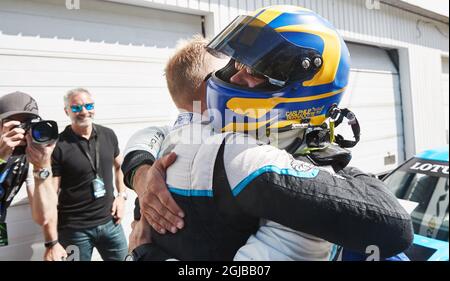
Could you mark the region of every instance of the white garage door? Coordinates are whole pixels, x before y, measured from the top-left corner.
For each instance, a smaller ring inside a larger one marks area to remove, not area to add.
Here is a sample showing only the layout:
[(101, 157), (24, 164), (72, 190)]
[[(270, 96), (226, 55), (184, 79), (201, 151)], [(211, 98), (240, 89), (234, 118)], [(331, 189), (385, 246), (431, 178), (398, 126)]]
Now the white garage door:
[(446, 58), (442, 58), (442, 83), (441, 81), (442, 93), (444, 102), (443, 105), (443, 111), (445, 122), (445, 126), (447, 141), (447, 145), (449, 142), (449, 61), (448, 57), (444, 57)]
[[(131, 6), (108, 2), (83, 0), (79, 10), (67, 10), (64, 1), (57, 0), (33, 1), (1, 0), (0, 5), (0, 95), (19, 90), (30, 94), (38, 100), (40, 112), (44, 118), (57, 120), (61, 130), (69, 122), (63, 111), (63, 96), (66, 91), (75, 87), (85, 87), (93, 93), (96, 101), (96, 122), (113, 128), (118, 136), (121, 149), (123, 149), (129, 136), (138, 129), (153, 124), (166, 124), (176, 113), (176, 109), (173, 105), (167, 91), (163, 72), (164, 64), (176, 45), (177, 40), (201, 33), (201, 17), (197, 16)], [(42, 255), (42, 234), (39, 227), (32, 223), (28, 205), (11, 207), (8, 216), (8, 226), (11, 246), (0, 248), (0, 259), (40, 259)], [(23, 199), (26, 195), (23, 188), (16, 201)], [(124, 225), (129, 233), (129, 221), (125, 221)], [(129, 212), (133, 200), (129, 200)]]
[[(385, 50), (369, 46), (349, 43), (349, 47), (352, 64), (349, 85), (341, 103), (341, 107), (347, 107), (354, 111), (361, 125), (361, 139), (359, 144), (352, 150), (353, 154), (352, 165), (372, 173), (382, 173), (392, 169), (404, 161), (404, 143), (402, 113), (402, 107), (398, 72)], [(343, 134), (349, 138), (353, 136), (350, 131), (344, 129)]]

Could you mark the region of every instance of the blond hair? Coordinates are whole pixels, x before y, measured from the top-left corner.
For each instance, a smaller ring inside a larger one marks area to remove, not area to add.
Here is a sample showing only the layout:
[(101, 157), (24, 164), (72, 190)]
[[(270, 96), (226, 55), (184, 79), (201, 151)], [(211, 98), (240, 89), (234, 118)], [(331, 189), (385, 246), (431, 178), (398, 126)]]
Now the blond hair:
[(171, 96), (175, 104), (179, 107), (190, 104), (195, 100), (201, 100), (201, 93), (200, 89), (205, 78), (208, 74), (216, 70), (215, 68), (217, 59), (209, 53), (207, 52), (206, 48), (208, 41), (199, 35), (195, 35), (191, 40), (179, 42), (175, 53), (169, 60), (166, 66), (165, 71), (167, 85)]

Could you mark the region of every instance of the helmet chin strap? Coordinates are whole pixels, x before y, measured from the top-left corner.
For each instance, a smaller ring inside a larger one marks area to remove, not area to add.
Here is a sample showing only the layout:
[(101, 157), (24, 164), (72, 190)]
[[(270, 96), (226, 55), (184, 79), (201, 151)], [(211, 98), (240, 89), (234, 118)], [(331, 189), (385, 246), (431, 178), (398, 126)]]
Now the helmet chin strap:
[[(329, 126), (325, 123), (320, 126), (312, 126), (307, 123), (291, 125), (271, 132), (267, 139), (267, 143), (282, 149), (295, 156), (305, 156), (314, 164), (318, 166), (331, 166), (336, 173), (347, 166), (351, 159), (351, 152), (347, 149), (356, 145), (359, 140), (360, 131), (359, 124), (354, 114), (350, 110), (333, 107), (328, 117), (331, 117)], [(350, 125), (354, 134), (355, 141), (346, 140), (340, 135), (334, 135), (334, 128), (340, 125), (345, 117), (349, 120), (348, 125)]]
[(328, 167), (336, 172), (340, 171), (347, 166), (351, 159), (351, 151), (341, 147), (337, 144), (330, 141), (330, 137), (329, 130), (321, 126), (308, 127), (310, 128), (295, 129), (287, 130), (279, 133), (275, 133), (269, 136), (270, 144), (285, 150), (295, 157), (302, 156), (307, 158), (313, 165), (324, 167)]

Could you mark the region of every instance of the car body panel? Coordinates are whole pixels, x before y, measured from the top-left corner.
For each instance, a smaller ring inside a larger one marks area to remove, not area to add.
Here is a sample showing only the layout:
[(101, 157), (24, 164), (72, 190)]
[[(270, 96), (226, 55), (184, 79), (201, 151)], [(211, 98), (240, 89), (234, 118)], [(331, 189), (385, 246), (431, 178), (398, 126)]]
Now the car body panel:
[(412, 158), (406, 161), (385, 177), (383, 179), (398, 198), (417, 203), (417, 205), (411, 213), (415, 234), (413, 244), (405, 253), (412, 260), (419, 260), (436, 261), (449, 260), (449, 246), (448, 242), (449, 238), (449, 228), (448, 224), (449, 218), (448, 212), (449, 208), (449, 173), (448, 169), (449, 165), (449, 151), (448, 147), (442, 147), (440, 148), (427, 150), (417, 154)]

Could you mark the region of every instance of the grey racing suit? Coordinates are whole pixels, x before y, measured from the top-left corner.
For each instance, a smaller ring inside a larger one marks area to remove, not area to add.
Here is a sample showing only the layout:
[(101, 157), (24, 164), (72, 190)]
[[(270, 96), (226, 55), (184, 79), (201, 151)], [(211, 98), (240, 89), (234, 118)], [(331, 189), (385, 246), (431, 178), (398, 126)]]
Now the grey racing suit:
[[(369, 245), (379, 246), (381, 256), (388, 257), (405, 250), (412, 243), (412, 231), (410, 218), (394, 197), (381, 182), (353, 168), (348, 168), (336, 174), (310, 164), (303, 159), (295, 159), (289, 154), (272, 146), (262, 144), (247, 135), (234, 133), (213, 134), (210, 125), (195, 120), (191, 117), (187, 122), (183, 116), (172, 130), (149, 128), (132, 137), (127, 147), (123, 169), (126, 176), (140, 163), (151, 164), (154, 159), (173, 151), (178, 155), (176, 162), (168, 168), (166, 182), (175, 200), (185, 212), (185, 228), (175, 234), (160, 235), (152, 230), (152, 246), (145, 259), (157, 259), (174, 258), (182, 260), (231, 260), (252, 234), (256, 233), (260, 225), (260, 219), (279, 224), (305, 234), (304, 238), (314, 242), (328, 251), (330, 242), (358, 252), (364, 252)], [(156, 154), (160, 142), (161, 152)]]

